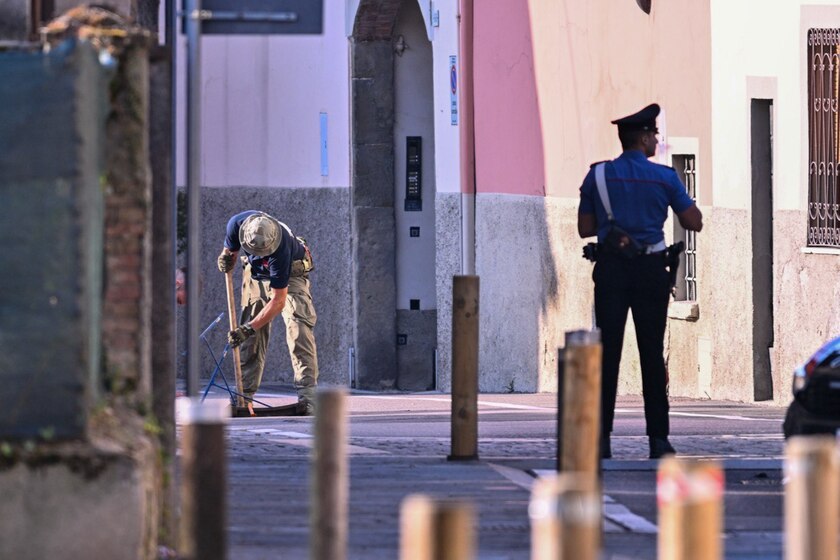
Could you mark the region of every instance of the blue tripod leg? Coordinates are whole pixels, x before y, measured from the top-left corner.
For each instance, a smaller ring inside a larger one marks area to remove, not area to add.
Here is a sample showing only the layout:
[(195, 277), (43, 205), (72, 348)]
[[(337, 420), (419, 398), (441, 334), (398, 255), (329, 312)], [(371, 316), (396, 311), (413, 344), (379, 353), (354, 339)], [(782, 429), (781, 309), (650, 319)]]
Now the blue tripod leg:
[[(204, 401), (211, 387), (214, 386), (221, 388), (227, 388), (229, 393), (230, 391), (229, 387), (223, 387), (216, 382), (216, 376), (220, 375), (225, 382), (225, 386), (228, 385), (221, 367), (221, 361), (217, 359), (207, 339), (207, 336), (211, 329), (220, 322), (224, 315), (223, 311), (210, 323), (200, 335), (200, 339), (203, 341), (209, 352), (216, 366), (202, 396), (202, 402)], [(224, 351), (227, 352), (227, 346)]]

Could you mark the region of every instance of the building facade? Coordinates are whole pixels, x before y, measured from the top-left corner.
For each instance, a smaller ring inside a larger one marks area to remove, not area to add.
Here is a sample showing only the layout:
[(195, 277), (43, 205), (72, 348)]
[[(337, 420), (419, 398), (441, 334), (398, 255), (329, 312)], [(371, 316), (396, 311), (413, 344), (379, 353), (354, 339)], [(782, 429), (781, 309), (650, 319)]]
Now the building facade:
[[(824, 340), (840, 332), (840, 244), (837, 237), (837, 187), (832, 174), (836, 141), (836, 93), (825, 94), (838, 75), (833, 68), (813, 69), (813, 41), (829, 43), (819, 56), (834, 61), (837, 33), (812, 31), (840, 29), (840, 1), (653, 1), (649, 15), (631, 0), (594, 0), (587, 3), (484, 0), (473, 5), (474, 185), (461, 180), (462, 146), (462, 54), (459, 43), (466, 1), (348, 0), (324, 3), (324, 32), (318, 36), (210, 36), (203, 38), (202, 161), (205, 300), (204, 318), (209, 322), (224, 308), (222, 283), (212, 268), (227, 217), (242, 208), (264, 208), (310, 240), (316, 257), (312, 291), (319, 314), (317, 332), (323, 382), (376, 390), (448, 390), (451, 385), (451, 278), (458, 274), (477, 274), (481, 280), (480, 390), (555, 391), (558, 348), (567, 330), (592, 327), (591, 264), (582, 259), (576, 224), (579, 185), (591, 162), (615, 157), (621, 149), (611, 121), (656, 100), (663, 108), (658, 162), (675, 166), (705, 215), (705, 230), (691, 237), (669, 319), (666, 343), (671, 395), (742, 400), (788, 401), (792, 369)], [(620, 391), (638, 394), (641, 386), (633, 330), (628, 328)], [(267, 378), (291, 379), (284, 344), (273, 344)], [(671, 219), (665, 229), (668, 240), (687, 237)], [(812, 110), (816, 102), (828, 103), (829, 111)], [(761, 26), (752, 23), (758, 9), (763, 13)]]

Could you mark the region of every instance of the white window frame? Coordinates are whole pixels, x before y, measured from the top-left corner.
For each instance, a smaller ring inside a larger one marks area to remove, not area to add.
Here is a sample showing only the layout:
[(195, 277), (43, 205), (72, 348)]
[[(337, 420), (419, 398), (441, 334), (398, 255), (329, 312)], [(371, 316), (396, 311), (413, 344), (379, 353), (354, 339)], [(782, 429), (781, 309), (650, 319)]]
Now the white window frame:
[[(686, 242), (686, 250), (694, 256), (694, 264), (693, 277), (687, 278), (686, 273), (686, 252), (681, 255), (681, 270), (685, 273), (677, 279), (677, 297), (669, 307), (669, 318), (696, 321), (699, 317), (699, 272), (697, 268), (698, 258), (698, 246), (695, 232), (685, 232), (682, 240)], [(693, 157), (694, 161), (694, 200), (699, 207), (703, 199), (702, 180), (702, 163), (698, 138), (692, 137), (670, 137), (664, 142), (667, 148), (664, 159), (673, 166), (676, 158)], [(666, 238), (671, 243), (681, 240), (675, 238), (676, 233), (684, 231), (672, 215), (666, 224)], [(677, 170), (682, 178), (683, 170)], [(688, 300), (689, 295), (694, 296)]]

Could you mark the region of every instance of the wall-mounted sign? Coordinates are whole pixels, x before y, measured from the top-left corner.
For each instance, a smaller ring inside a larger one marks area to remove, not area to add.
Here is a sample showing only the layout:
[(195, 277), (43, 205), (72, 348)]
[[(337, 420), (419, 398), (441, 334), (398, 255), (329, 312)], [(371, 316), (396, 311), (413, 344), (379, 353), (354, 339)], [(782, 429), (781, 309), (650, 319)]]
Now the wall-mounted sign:
[(325, 177), (329, 175), (328, 156), (328, 145), (327, 141), (328, 135), (328, 115), (324, 112), (320, 112), (320, 129), (321, 175)]
[(201, 34), (233, 35), (242, 34), (323, 34), (323, 0), (201, 0)]
[(422, 211), (422, 185), (421, 181), (422, 161), (422, 137), (410, 136), (406, 138), (406, 192), (404, 206), (404, 211)]
[(450, 87), (450, 101), (451, 123), (453, 125), (457, 125), (458, 121), (457, 77), (457, 60), (456, 56), (450, 56), (449, 59)]

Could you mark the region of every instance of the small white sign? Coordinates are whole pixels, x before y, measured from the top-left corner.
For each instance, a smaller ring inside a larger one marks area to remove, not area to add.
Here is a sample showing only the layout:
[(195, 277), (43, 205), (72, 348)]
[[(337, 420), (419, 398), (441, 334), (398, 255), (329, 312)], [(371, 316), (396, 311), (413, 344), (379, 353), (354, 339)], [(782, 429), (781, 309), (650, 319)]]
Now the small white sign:
[(327, 141), (328, 135), (328, 116), (326, 112), (320, 112), (320, 160), (321, 176), (325, 177), (329, 175), (328, 156), (328, 145)]

